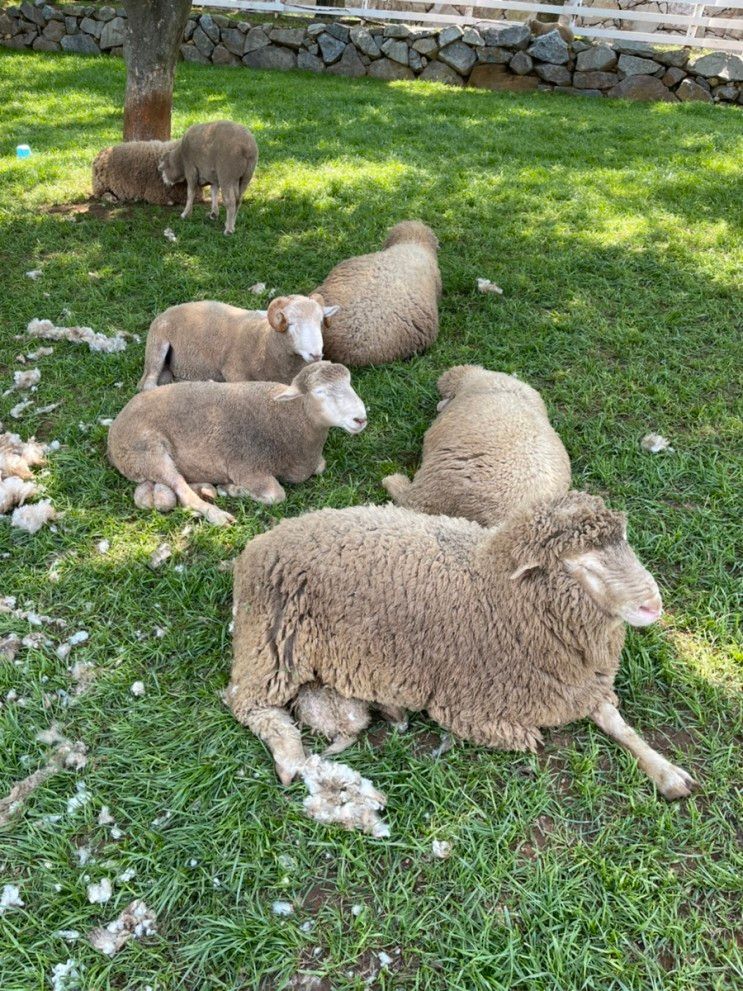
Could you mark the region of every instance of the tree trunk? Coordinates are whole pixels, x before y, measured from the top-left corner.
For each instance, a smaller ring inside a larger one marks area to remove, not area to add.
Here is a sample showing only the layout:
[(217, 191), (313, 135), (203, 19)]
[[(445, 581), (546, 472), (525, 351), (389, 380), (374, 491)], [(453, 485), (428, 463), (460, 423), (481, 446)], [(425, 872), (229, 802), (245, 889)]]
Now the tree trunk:
[(190, 0), (122, 0), (126, 11), (124, 52), (127, 68), (127, 77), (124, 116), (124, 140), (169, 140), (171, 135), (171, 119), (174, 72), (191, 4)]

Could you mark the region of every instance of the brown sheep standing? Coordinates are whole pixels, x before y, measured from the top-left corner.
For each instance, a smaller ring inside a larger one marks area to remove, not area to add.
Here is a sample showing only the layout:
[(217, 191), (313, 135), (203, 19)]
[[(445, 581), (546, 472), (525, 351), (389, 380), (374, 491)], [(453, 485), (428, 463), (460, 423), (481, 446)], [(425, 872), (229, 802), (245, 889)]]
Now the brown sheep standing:
[(441, 279), (437, 259), (438, 241), (431, 228), (418, 221), (405, 221), (392, 227), (381, 251), (344, 260), (335, 267), (317, 289), (327, 304), (340, 306), (339, 312), (329, 320), (324, 335), (326, 356), (331, 360), (354, 366), (386, 363), (409, 357), (430, 347), (438, 335), (438, 300), (441, 294)]
[(689, 795), (692, 777), (653, 750), (621, 719), (613, 686), (625, 637), (625, 622), (641, 628), (656, 621), (663, 611), (658, 587), (627, 543), (625, 516), (607, 508), (600, 498), (572, 491), (498, 528), (486, 529), (466, 520), (430, 516), (390, 506), (325, 510), (282, 521), (276, 528), (251, 540), (235, 567), (234, 663), (227, 699), (237, 719), (258, 734), (272, 751), (280, 779), (287, 784), (306, 762), (300, 734), (286, 708), (304, 685), (318, 682), (351, 699), (429, 713), (441, 726), (474, 743), (507, 750), (536, 750), (541, 730), (588, 718), (632, 753), (666, 799)]
[(218, 219), (218, 194), (220, 190), (226, 210), (226, 223), (224, 233), (228, 235), (234, 233), (236, 215), (245, 192), (255, 170), (258, 158), (258, 148), (252, 133), (245, 127), (230, 121), (218, 121), (190, 126), (179, 141), (174, 142), (161, 159), (160, 172), (166, 184), (178, 183), (185, 179), (188, 189), (185, 208), (181, 215), (183, 220), (190, 216), (197, 189), (206, 185), (211, 185), (211, 219)]
[(116, 145), (102, 150), (95, 159), (92, 166), (93, 197), (100, 198), (108, 196), (122, 202), (133, 202), (142, 201), (156, 205), (166, 205), (185, 204), (187, 197), (187, 189), (185, 181), (169, 185), (163, 182), (159, 169), (160, 160), (177, 142), (133, 141)]
[(502, 523), (511, 513), (566, 493), (570, 486), (571, 470), (569, 457), (559, 437), (550, 424), (544, 402), (536, 390), (513, 376), (470, 365), (452, 367), (439, 378), (437, 385), (442, 399), (438, 406), (439, 414), (424, 436), (422, 463), (412, 482), (402, 474), (389, 475), (382, 483), (396, 504), (425, 513), (459, 516), (490, 526)]

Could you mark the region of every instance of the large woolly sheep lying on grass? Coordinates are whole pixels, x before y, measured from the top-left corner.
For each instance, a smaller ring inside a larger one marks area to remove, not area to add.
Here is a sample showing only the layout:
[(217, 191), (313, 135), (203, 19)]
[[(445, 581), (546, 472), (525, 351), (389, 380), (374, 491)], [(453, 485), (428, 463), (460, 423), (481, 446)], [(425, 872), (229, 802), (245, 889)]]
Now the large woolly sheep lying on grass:
[(658, 619), (662, 610), (658, 587), (627, 543), (624, 515), (608, 509), (600, 498), (573, 491), (493, 530), (465, 520), (430, 516), (394, 507), (365, 507), (316, 512), (286, 521), (248, 543), (235, 568), (234, 662), (227, 700), (237, 719), (261, 737), (272, 751), (279, 777), (285, 784), (304, 769), (305, 755), (300, 734), (287, 709), (305, 684), (320, 683), (351, 699), (427, 713), (444, 728), (473, 743), (508, 750), (536, 750), (541, 730), (588, 718), (629, 750), (668, 800), (690, 794), (692, 778), (649, 747), (620, 717), (613, 685), (625, 636), (625, 623), (642, 628)]
[(184, 220), (190, 215), (197, 190), (207, 184), (211, 186), (211, 220), (218, 217), (218, 194), (220, 190), (226, 210), (225, 235), (234, 233), (236, 215), (246, 189), (254, 173), (258, 157), (258, 147), (249, 129), (230, 121), (219, 121), (195, 125), (187, 129), (181, 139), (171, 144), (160, 161), (160, 173), (167, 186), (186, 180), (187, 188), (186, 204), (181, 216)]
[(561, 440), (549, 423), (547, 410), (538, 392), (525, 383), (507, 374), (489, 371), (477, 366), (464, 365), (451, 368), (438, 379), (438, 389), (442, 399), (438, 406), (439, 414), (424, 436), (422, 463), (412, 482), (400, 473), (386, 477), (382, 483), (398, 505), (426, 513), (459, 516), (490, 526), (501, 523), (513, 512), (566, 493), (570, 485), (570, 460)]
[(159, 170), (160, 162), (165, 154), (177, 142), (143, 141), (132, 141), (103, 149), (94, 160), (92, 168), (93, 195), (97, 198), (110, 197), (122, 202), (142, 201), (157, 205), (185, 204), (187, 196), (187, 188), (184, 181), (169, 185), (164, 183)]
[(365, 406), (352, 388), (348, 369), (336, 364), (318, 362), (305, 366), (289, 386), (270, 382), (221, 383), (211, 382), (180, 382), (136, 394), (112, 422), (108, 437), (108, 459), (124, 476), (137, 483), (135, 505), (167, 512), (178, 503), (203, 515), (211, 524), (227, 525), (235, 521), (231, 515), (204, 500), (216, 496), (215, 486), (225, 486), (228, 496), (246, 496), (270, 505), (286, 498), (277, 476), (296, 484), (324, 471), (323, 448), (330, 428), (337, 425), (353, 435), (363, 430), (367, 422)]
[(339, 305), (339, 312), (328, 321), (324, 337), (326, 357), (351, 366), (388, 363), (423, 351), (435, 341), (438, 333), (438, 300), (441, 294), (441, 279), (437, 262), (438, 240), (430, 228), (419, 221), (405, 221), (392, 228), (381, 251), (347, 259), (338, 264), (317, 289), (328, 305)]
[(310, 297), (298, 295), (279, 297), (271, 301), (267, 311), (251, 311), (214, 301), (189, 302), (171, 307), (156, 317), (149, 328), (145, 354), (145, 369), (138, 388), (145, 390), (174, 381), (190, 380), (238, 382), (243, 381), (267, 381), (289, 384), (306, 364), (323, 358), (322, 330), (325, 319), (336, 311), (337, 307), (325, 307), (321, 296), (314, 294)]

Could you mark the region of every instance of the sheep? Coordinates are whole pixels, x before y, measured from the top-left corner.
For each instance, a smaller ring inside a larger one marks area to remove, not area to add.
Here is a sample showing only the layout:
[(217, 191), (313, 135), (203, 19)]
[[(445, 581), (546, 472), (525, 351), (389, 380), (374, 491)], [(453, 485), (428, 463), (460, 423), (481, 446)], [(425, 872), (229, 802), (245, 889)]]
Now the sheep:
[[(292, 702), (292, 710), (295, 717), (300, 723), (331, 740), (331, 744), (325, 751), (325, 755), (341, 753), (355, 742), (360, 732), (370, 725), (371, 720), (368, 703), (354, 698), (345, 698), (330, 688), (313, 683), (301, 687)], [(403, 732), (407, 727), (406, 713), (400, 706), (377, 706), (381, 715), (397, 729)]]
[(156, 205), (166, 205), (185, 204), (187, 196), (187, 188), (184, 181), (169, 185), (164, 182), (159, 170), (161, 159), (176, 142), (147, 141), (132, 141), (103, 149), (94, 160), (92, 167), (93, 196), (97, 198), (112, 197), (121, 202), (143, 201)]
[(338, 264), (316, 290), (331, 305), (340, 305), (340, 311), (328, 321), (324, 336), (326, 357), (353, 366), (386, 363), (411, 356), (428, 348), (438, 336), (438, 300), (441, 295), (441, 279), (437, 261), (438, 241), (431, 228), (418, 221), (404, 221), (391, 229), (381, 251), (348, 259)]
[(253, 539), (239, 557), (234, 572), (234, 656), (227, 702), (236, 718), (262, 738), (272, 752), (280, 782), (287, 784), (303, 769), (306, 758), (298, 728), (286, 709), (304, 685), (318, 682), (346, 698), (426, 712), (445, 729), (476, 744), (514, 751), (535, 751), (541, 740), (540, 730), (587, 718), (631, 752), (667, 800), (687, 796), (695, 784), (691, 776), (650, 748), (622, 719), (613, 687), (625, 635), (625, 624), (646, 627), (661, 617), (662, 601), (655, 580), (642, 566), (627, 541), (625, 515), (608, 509), (599, 497), (571, 492), (512, 517), (502, 527), (484, 528), (473, 521), (421, 514), (395, 506), (329, 509), (282, 521), (276, 528)]
[(339, 426), (353, 435), (363, 431), (367, 421), (364, 404), (351, 387), (350, 374), (343, 366), (322, 361), (305, 366), (289, 385), (271, 382), (224, 383), (206, 382), (174, 383), (136, 394), (113, 421), (108, 434), (108, 459), (126, 477), (138, 484), (134, 502), (140, 507), (168, 511), (178, 502), (204, 516), (210, 523), (226, 526), (235, 518), (204, 500), (215, 495), (213, 485), (224, 486), (229, 496), (247, 496), (269, 505), (284, 500), (285, 493), (276, 476), (296, 484), (324, 471), (323, 447), (331, 426)]
[(190, 217), (197, 188), (209, 184), (211, 188), (211, 206), (210, 219), (218, 219), (218, 193), (220, 189), (226, 209), (225, 235), (234, 234), (236, 215), (245, 191), (254, 173), (258, 157), (258, 147), (249, 129), (230, 121), (217, 121), (193, 126), (161, 156), (160, 173), (165, 184), (169, 185), (186, 180), (188, 193), (185, 207), (181, 215), (182, 220)]
[(232, 382), (255, 380), (289, 383), (305, 364), (320, 360), (323, 355), (322, 327), (325, 319), (337, 311), (337, 307), (325, 307), (321, 296), (314, 294), (309, 297), (298, 295), (279, 297), (271, 301), (267, 311), (249, 311), (215, 301), (191, 302), (171, 307), (156, 317), (149, 329), (146, 347), (144, 373), (139, 383), (140, 391), (173, 381), (186, 380), (210, 380)]
[(402, 474), (390, 475), (381, 481), (396, 504), (422, 512), (464, 517), (486, 526), (500, 524), (512, 513), (541, 501), (566, 494), (570, 486), (571, 469), (568, 455), (558, 435), (550, 425), (546, 408), (538, 392), (513, 376), (470, 365), (452, 367), (439, 378), (437, 385), (442, 398), (438, 405), (439, 414), (424, 436), (422, 463), (412, 483)]
[(561, 18), (553, 22), (546, 22), (541, 20), (537, 17), (531, 17), (525, 22), (533, 37), (539, 37), (547, 34), (553, 31), (557, 31), (561, 37), (567, 44), (571, 44), (575, 38), (574, 33), (568, 22), (568, 18)]

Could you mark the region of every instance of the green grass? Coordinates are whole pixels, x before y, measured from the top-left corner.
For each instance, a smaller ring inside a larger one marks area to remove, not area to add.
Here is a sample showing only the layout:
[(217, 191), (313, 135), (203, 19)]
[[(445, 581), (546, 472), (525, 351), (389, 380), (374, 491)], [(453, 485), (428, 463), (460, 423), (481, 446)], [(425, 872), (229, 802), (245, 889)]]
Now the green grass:
[[(0, 707), (0, 794), (46, 759), (34, 735), (56, 718), (69, 736), (87, 743), (89, 803), (72, 817), (63, 813), (78, 778), (69, 771), (47, 781), (0, 838), (0, 883), (17, 883), (26, 906), (0, 919), (0, 987), (5, 991), (48, 988), (52, 965), (72, 957), (85, 966), (84, 989), (285, 989), (297, 971), (313, 972), (335, 991), (371, 988), (448, 991), (616, 989), (695, 991), (741, 987), (741, 860), (735, 848), (740, 811), (741, 669), (735, 545), (740, 530), (741, 427), (740, 408), (743, 146), (740, 109), (697, 105), (635, 105), (535, 95), (519, 98), (435, 87), (179, 66), (174, 131), (206, 118), (231, 117), (252, 128), (262, 153), (232, 240), (207, 220), (204, 206), (186, 223), (172, 210), (142, 206), (73, 213), (52, 206), (86, 202), (94, 153), (120, 138), (124, 66), (120, 61), (5, 54), (0, 59), (0, 249), (4, 263), (0, 311), (2, 380), (8, 383), (17, 353), (35, 346), (15, 339), (32, 317), (46, 317), (143, 335), (154, 314), (176, 302), (206, 297), (255, 306), (245, 288), (260, 280), (280, 291), (309, 291), (341, 258), (375, 248), (392, 222), (418, 216), (436, 228), (445, 290), (438, 344), (418, 359), (353, 375), (371, 417), (362, 436), (331, 435), (326, 475), (290, 489), (287, 502), (271, 510), (224, 500), (239, 522), (227, 532), (193, 521), (181, 510), (167, 517), (135, 511), (131, 487), (106, 464), (103, 417), (115, 415), (135, 390), (144, 343), (107, 357), (64, 343), (45, 359), (36, 404), (63, 403), (53, 414), (24, 417), (21, 432), (64, 443), (42, 476), (62, 520), (32, 538), (0, 522), (2, 591), (92, 634), (74, 656), (95, 663), (99, 675), (88, 693), (63, 704), (71, 679), (52, 647), (22, 651), (21, 666), (0, 663), (0, 699), (12, 688), (28, 702)], [(541, 389), (573, 460), (575, 482), (629, 511), (631, 540), (662, 586), (668, 612), (662, 625), (629, 637), (618, 685), (627, 719), (702, 783), (694, 799), (665, 805), (629, 757), (585, 723), (551, 735), (537, 758), (490, 752), (460, 743), (436, 760), (437, 727), (417, 717), (408, 735), (374, 733), (348, 753), (348, 761), (388, 793), (392, 840), (379, 841), (318, 826), (302, 816), (300, 785), (283, 792), (264, 749), (219, 703), (230, 665), (230, 574), (218, 567), (277, 519), (319, 507), (383, 501), (382, 475), (416, 467), (423, 432), (435, 413), (437, 375), (459, 361), (516, 372)], [(60, 928), (85, 931), (114, 915), (135, 896), (157, 909), (161, 935), (129, 946), (110, 962), (81, 941), (68, 946), (53, 933)], [(131, 866), (137, 873), (104, 908), (87, 904), (83, 874), (115, 876)], [(669, 436), (676, 451), (659, 457), (641, 452), (638, 440), (651, 429)], [(96, 821), (102, 803), (109, 805), (125, 836), (115, 843)], [(163, 539), (174, 544), (174, 557), (154, 573), (147, 557)], [(364, 984), (379, 950), (393, 956), (391, 970)], [(502, 298), (477, 294), (475, 277), (489, 277), (505, 289)], [(449, 861), (431, 857), (432, 838), (454, 841)], [(294, 901), (296, 914), (280, 920), (270, 910), (276, 898)], [(95, 862), (79, 868), (74, 847), (92, 844)], [(20, 141), (32, 145), (34, 158), (19, 164), (12, 153)], [(29, 628), (0, 613), (0, 633)], [(129, 695), (134, 679), (146, 682), (145, 699)], [(6, 419), (15, 395), (0, 402), (0, 417)], [(112, 542), (109, 555), (95, 552), (102, 537)]]

